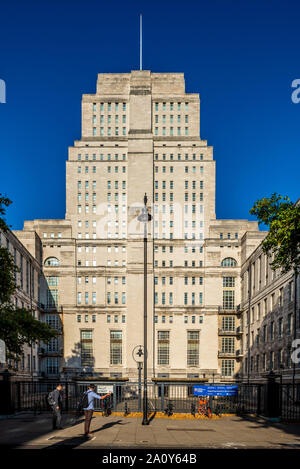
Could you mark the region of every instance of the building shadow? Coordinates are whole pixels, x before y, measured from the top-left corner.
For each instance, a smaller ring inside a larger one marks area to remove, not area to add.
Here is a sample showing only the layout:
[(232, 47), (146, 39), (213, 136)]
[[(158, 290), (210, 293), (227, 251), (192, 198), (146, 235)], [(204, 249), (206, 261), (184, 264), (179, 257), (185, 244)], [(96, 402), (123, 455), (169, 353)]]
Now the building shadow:
[[(44, 412), (41, 414), (37, 415), (27, 412), (21, 412), (21, 413), (0, 420), (0, 448), (16, 448), (25, 445), (38, 438), (47, 437), (47, 435), (59, 438), (61, 433), (52, 429), (52, 412)], [(63, 413), (62, 414), (62, 423), (64, 430), (84, 423), (84, 419), (80, 418), (79, 419), (70, 414)]]
[[(275, 429), (275, 428), (279, 430), (283, 433), (292, 435), (300, 439), (300, 422), (284, 422), (280, 421), (276, 422), (260, 416), (253, 416), (244, 414), (246, 415), (240, 415), (235, 418), (241, 421), (245, 421), (249, 422), (248, 428), (252, 431), (258, 429)], [(274, 443), (273, 441), (269, 443)], [(277, 443), (280, 444), (282, 443)]]

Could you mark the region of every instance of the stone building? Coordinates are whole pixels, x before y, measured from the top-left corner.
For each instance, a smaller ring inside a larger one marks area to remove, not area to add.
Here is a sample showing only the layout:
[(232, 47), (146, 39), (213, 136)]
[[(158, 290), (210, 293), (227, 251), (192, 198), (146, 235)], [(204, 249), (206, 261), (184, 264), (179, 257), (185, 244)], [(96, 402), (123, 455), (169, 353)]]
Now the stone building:
[(137, 220), (146, 192), (152, 220), (148, 228), (148, 351), (149, 377), (182, 378), (192, 377), (225, 382), (233, 380), (239, 372), (242, 356), (240, 314), (238, 306), (242, 302), (240, 277), (245, 249), (249, 256), (263, 238), (256, 222), (244, 220), (217, 220), (215, 214), (215, 164), (212, 147), (200, 138), (200, 100), (198, 94), (186, 93), (184, 75), (180, 73), (154, 73), (144, 70), (121, 74), (98, 74), (96, 93), (82, 96), (82, 136), (70, 149), (66, 166), (66, 215), (64, 220), (37, 220), (24, 222), (24, 233), (32, 233), (41, 240), (43, 273), (47, 283), (47, 297), (41, 298), (45, 313), (53, 322), (61, 320), (63, 329), (63, 351), (58, 347), (56, 356), (45, 355), (47, 377), (60, 373), (64, 377), (84, 374), (107, 377), (127, 377), (132, 380), (137, 379), (137, 366), (132, 354), (134, 348), (143, 343), (143, 227)]
[[(242, 239), (242, 257), (241, 280), (242, 299), (240, 308), (242, 336), (243, 364), (241, 371), (241, 378), (245, 381), (257, 381), (262, 379), (271, 371), (280, 376), (283, 382), (291, 382), (294, 374), (294, 379), (300, 381), (300, 371), (299, 364), (293, 364), (292, 355), (296, 347), (292, 346), (294, 338), (299, 340), (300, 298), (300, 280), (298, 275), (297, 281), (296, 328), (294, 323), (295, 289), (295, 279), (292, 271), (282, 274), (278, 268), (275, 272), (270, 265), (271, 259), (264, 254), (260, 243), (253, 251), (253, 248), (257, 242), (257, 233), (247, 232)], [(252, 244), (250, 252), (246, 248), (247, 244)], [(261, 239), (265, 236), (267, 232), (261, 232)]]
[[(15, 279), (17, 287), (14, 296), (11, 300), (16, 307), (29, 309), (33, 310), (35, 319), (40, 319), (41, 313), (41, 309), (39, 303), (40, 278), (42, 274), (41, 263), (42, 252), (40, 239), (36, 233), (32, 231), (28, 233), (24, 231), (12, 232), (9, 229), (6, 233), (0, 231), (0, 246), (8, 249), (9, 253), (13, 256), (15, 264), (18, 266), (19, 271), (15, 273)], [(0, 364), (1, 372), (9, 367), (20, 379), (37, 378), (39, 373), (39, 358), (38, 347), (34, 344), (31, 346), (25, 344), (22, 355), (19, 361), (14, 361), (8, 358), (6, 362)]]

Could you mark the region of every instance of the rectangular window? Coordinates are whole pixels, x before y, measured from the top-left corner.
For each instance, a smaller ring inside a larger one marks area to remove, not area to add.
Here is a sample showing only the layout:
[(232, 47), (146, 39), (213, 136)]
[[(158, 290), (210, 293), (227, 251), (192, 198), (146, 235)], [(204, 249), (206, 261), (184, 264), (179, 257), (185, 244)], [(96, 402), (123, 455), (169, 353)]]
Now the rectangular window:
[(59, 327), (59, 316), (56, 314), (48, 314), (50, 315), (46, 315), (46, 324), (50, 326), (53, 329), (57, 330)]
[(56, 375), (59, 373), (58, 358), (54, 357), (49, 357), (47, 358), (46, 367), (46, 374), (49, 375)]
[(234, 360), (222, 360), (222, 376), (225, 377), (232, 377), (234, 373)]
[(222, 317), (222, 331), (234, 332), (235, 330), (235, 317)]
[(199, 366), (199, 331), (188, 331), (187, 334), (187, 366)]
[(223, 309), (234, 309), (234, 291), (232, 290), (227, 290), (223, 291)]
[(263, 341), (266, 342), (267, 340), (267, 327), (265, 324), (263, 327)]
[(274, 366), (274, 353), (272, 350), (270, 353), (270, 367), (269, 365), (270, 370), (273, 370)]
[(81, 366), (84, 367), (93, 367), (94, 363), (93, 350), (93, 340), (92, 331), (90, 330), (81, 330)]
[(58, 277), (50, 276), (51, 277), (46, 277), (46, 279), (49, 287), (50, 286), (58, 286)]
[(283, 302), (283, 288), (280, 288), (279, 293), (279, 299), (278, 303), (279, 301), (279, 306), (282, 306)]
[(288, 313), (287, 329), (287, 333), (290, 334), (291, 334), (293, 325), (293, 318), (291, 312), (289, 315)]
[(235, 278), (233, 277), (223, 277), (223, 287), (234, 287), (235, 285)]
[(270, 325), (270, 340), (273, 340), (274, 336), (274, 321), (272, 321)]
[(110, 364), (113, 365), (122, 365), (122, 331), (118, 331), (112, 330), (114, 331), (110, 331)]
[(225, 353), (234, 353), (235, 349), (235, 339), (232, 337), (223, 337), (222, 340), (222, 352)]
[(291, 302), (292, 300), (292, 295), (293, 285), (293, 281), (291, 281), (290, 283), (289, 281), (288, 288), (288, 301)]
[(169, 344), (170, 336), (169, 331), (158, 331), (158, 351), (157, 355), (158, 365), (169, 365)]
[(56, 289), (48, 289), (47, 292), (47, 307), (56, 307), (58, 303), (58, 290)]
[(51, 342), (48, 342), (47, 347), (47, 352), (58, 352), (58, 340), (57, 338), (53, 338), (49, 341)]

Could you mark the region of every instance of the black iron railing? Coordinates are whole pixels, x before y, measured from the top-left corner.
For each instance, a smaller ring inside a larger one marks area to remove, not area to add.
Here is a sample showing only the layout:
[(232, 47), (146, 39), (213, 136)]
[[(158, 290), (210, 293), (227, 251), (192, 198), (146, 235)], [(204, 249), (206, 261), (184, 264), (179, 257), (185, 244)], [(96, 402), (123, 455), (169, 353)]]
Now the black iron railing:
[[(271, 386), (269, 382), (259, 383), (239, 383), (237, 395), (230, 396), (200, 396), (194, 395), (194, 382), (148, 382), (148, 412), (163, 412), (168, 414), (172, 408), (172, 412), (198, 414), (200, 400), (206, 400), (213, 414), (252, 414), (269, 416), (276, 415), (287, 421), (300, 421), (300, 384), (296, 384), (293, 389), (292, 384), (273, 383)], [(143, 408), (143, 387), (139, 387), (139, 383), (109, 381), (101, 382), (95, 381), (96, 391), (101, 394), (111, 392), (111, 396), (103, 400), (95, 400), (95, 410), (104, 412), (106, 416), (113, 412), (120, 412), (127, 415), (133, 412), (141, 412)], [(38, 412), (52, 411), (47, 400), (48, 393), (56, 388), (58, 381), (52, 380), (41, 380), (39, 381), (24, 381), (5, 383), (6, 389), (9, 400), (7, 407), (13, 412), (27, 411)], [(63, 394), (62, 409), (66, 412), (73, 412), (77, 410), (77, 406), (81, 393), (87, 389), (87, 383), (78, 381), (64, 381), (63, 386)], [(8, 386), (11, 386), (8, 394)], [(214, 382), (214, 386), (219, 384)], [(0, 412), (5, 413), (5, 409)]]

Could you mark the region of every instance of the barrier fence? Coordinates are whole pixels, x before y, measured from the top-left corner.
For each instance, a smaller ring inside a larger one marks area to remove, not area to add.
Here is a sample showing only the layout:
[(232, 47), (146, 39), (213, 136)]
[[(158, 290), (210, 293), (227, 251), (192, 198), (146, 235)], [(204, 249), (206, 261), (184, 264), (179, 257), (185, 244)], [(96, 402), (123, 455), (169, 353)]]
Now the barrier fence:
[[(148, 405), (148, 412), (164, 412), (170, 415), (174, 413), (190, 413), (195, 415), (199, 412), (204, 401), (214, 414), (249, 414), (264, 415), (270, 417), (279, 417), (287, 421), (300, 421), (300, 384), (295, 385), (278, 383), (273, 380), (269, 380), (265, 383), (238, 384), (237, 395), (225, 396), (204, 396), (194, 395), (194, 387), (196, 383), (151, 382), (147, 385)], [(44, 380), (36, 382), (29, 381), (7, 382), (0, 382), (0, 390), (4, 391), (9, 400), (9, 405), (4, 405), (2, 399), (1, 414), (24, 411), (43, 412), (52, 410), (48, 405), (47, 398), (49, 392), (55, 389), (58, 382)], [(97, 392), (102, 395), (111, 392), (111, 396), (102, 400), (95, 400), (95, 410), (108, 413), (115, 412), (122, 412), (126, 414), (143, 411), (143, 384), (128, 382), (95, 382)], [(60, 382), (63, 386), (63, 393), (62, 410), (66, 412), (76, 412), (80, 395), (88, 388), (88, 383), (77, 381)]]

